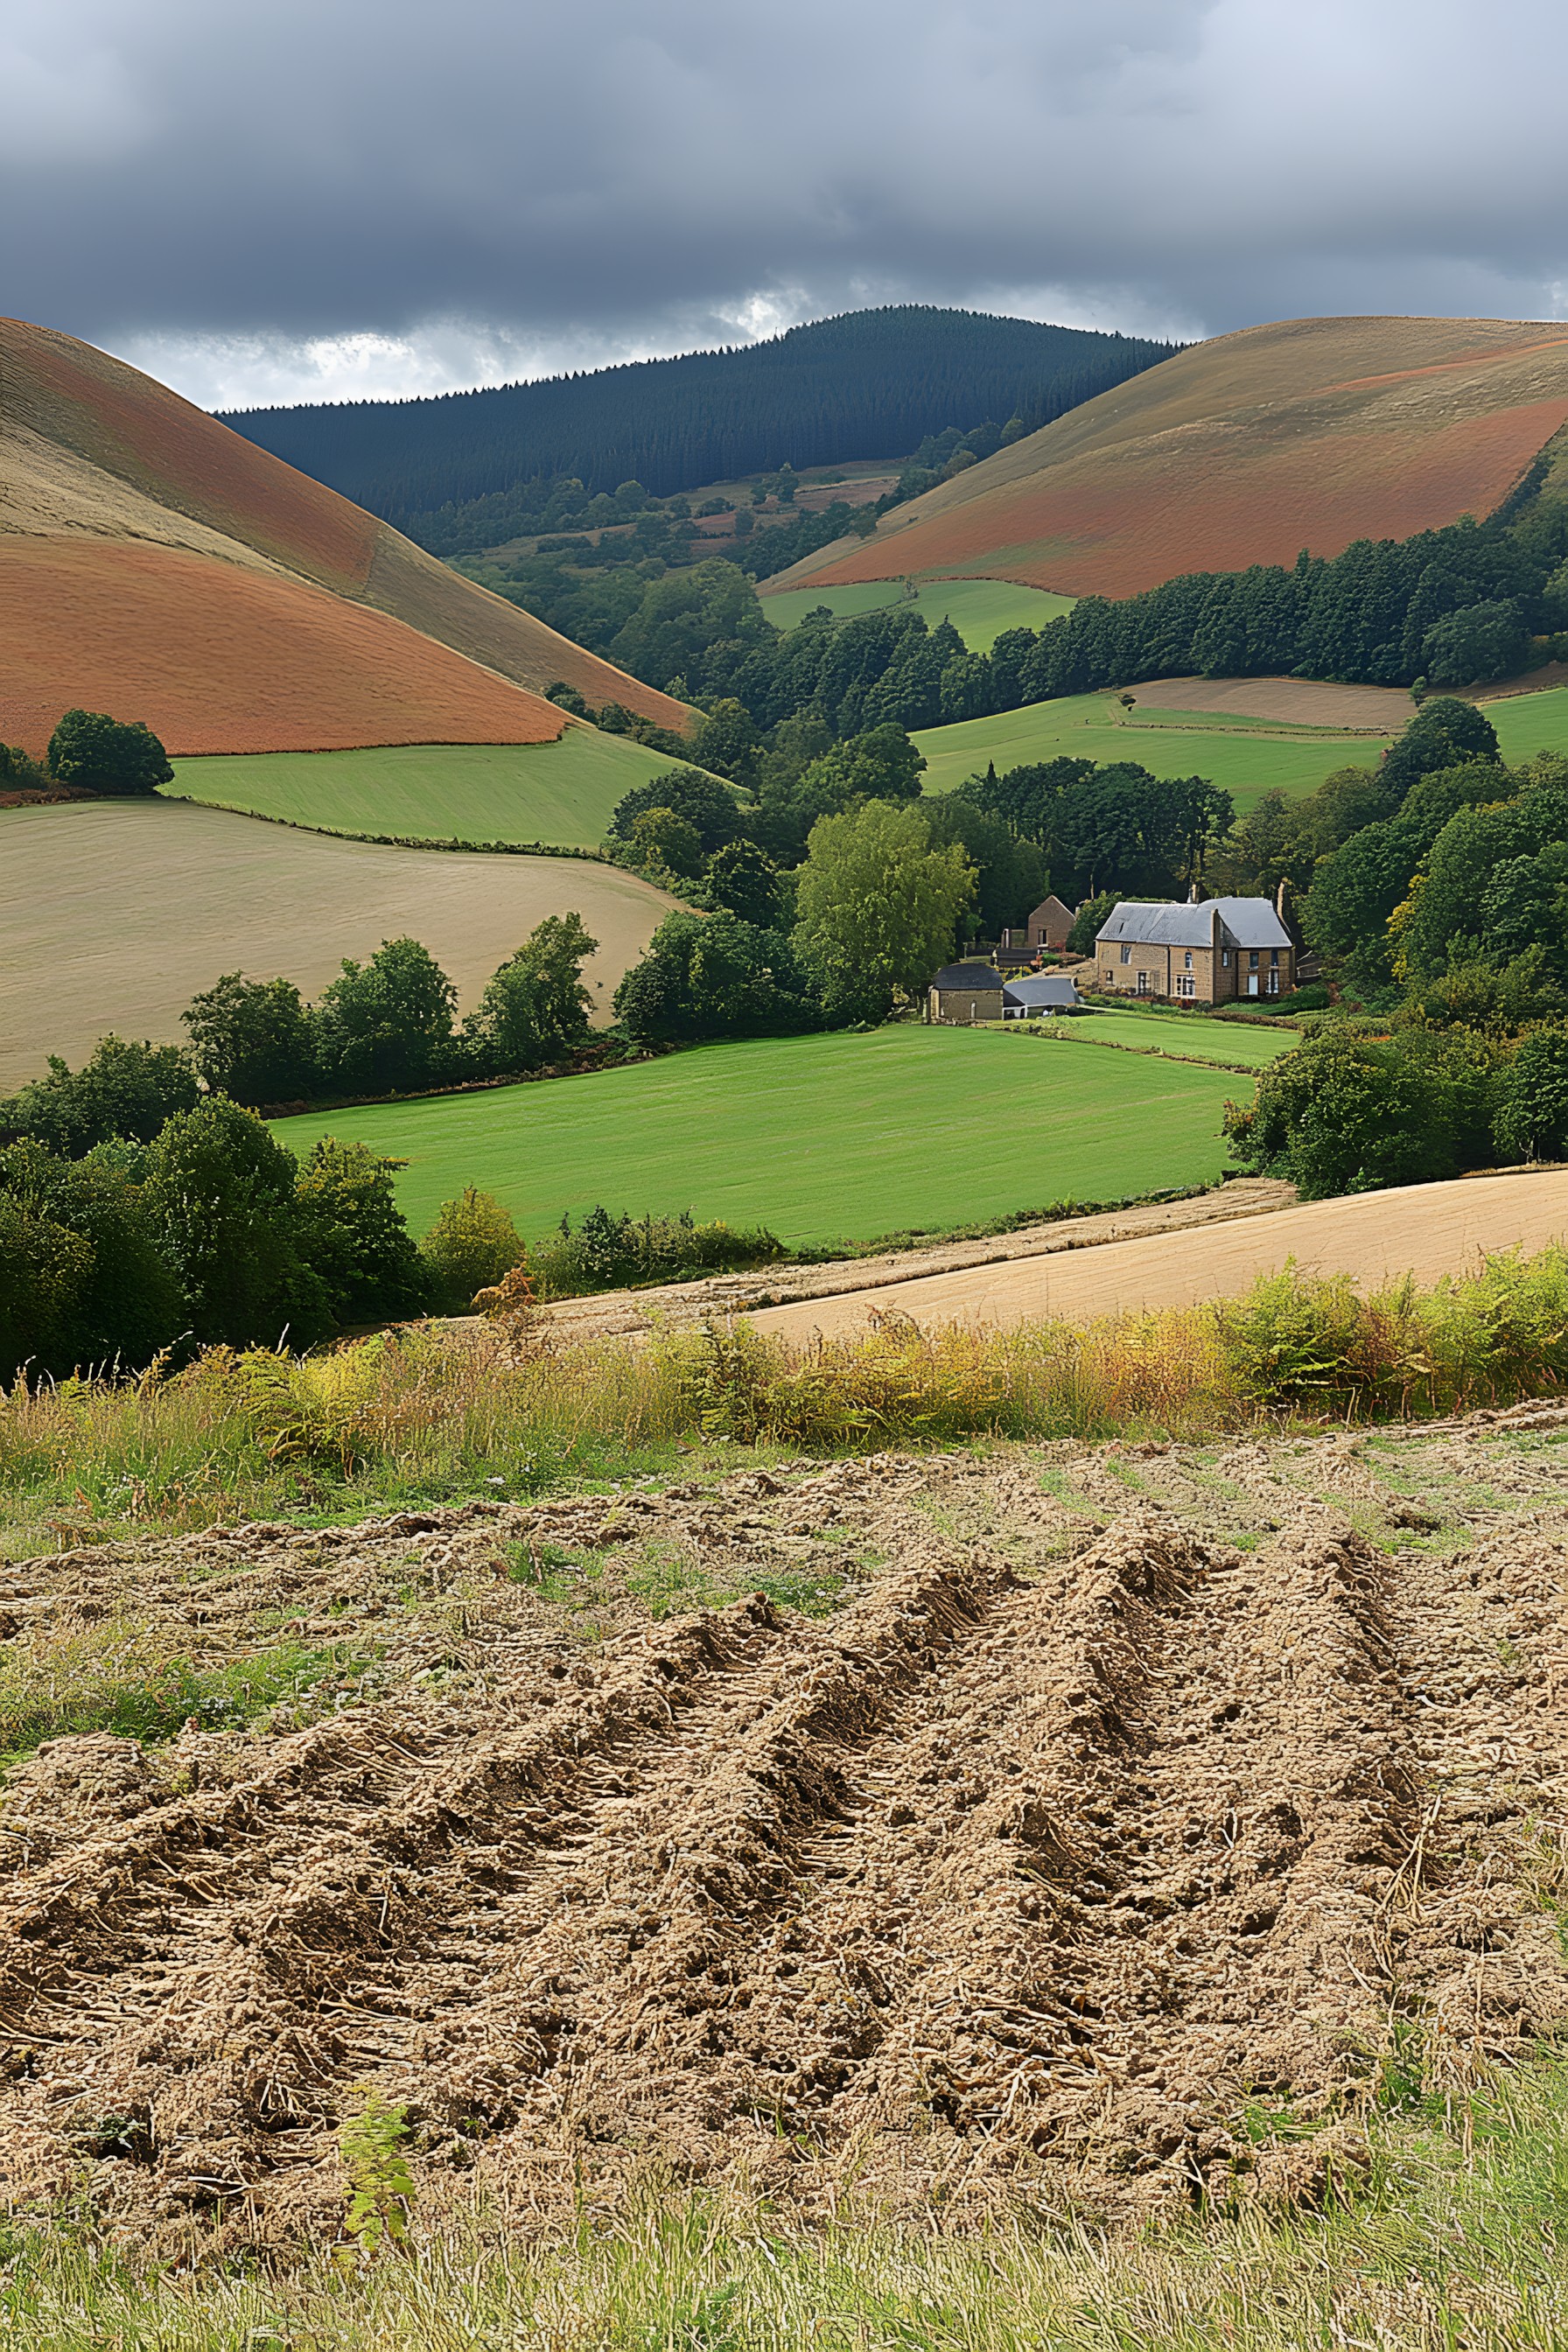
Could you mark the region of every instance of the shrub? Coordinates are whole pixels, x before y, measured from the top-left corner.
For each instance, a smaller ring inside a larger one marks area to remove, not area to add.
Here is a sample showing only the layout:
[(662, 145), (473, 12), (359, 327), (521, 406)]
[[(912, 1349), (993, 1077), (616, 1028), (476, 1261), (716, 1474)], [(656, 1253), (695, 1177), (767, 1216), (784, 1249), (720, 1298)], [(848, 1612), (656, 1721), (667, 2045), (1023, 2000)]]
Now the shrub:
[(73, 709), (63, 714), (47, 749), (47, 772), (59, 782), (110, 796), (145, 794), (172, 781), (174, 774), (163, 744), (143, 722), (121, 722), (105, 714)]
[(49, 1056), (47, 1075), (0, 1106), (0, 1128), (34, 1138), (65, 1158), (79, 1158), (96, 1145), (116, 1137), (149, 1143), (171, 1116), (195, 1108), (200, 1093), (191, 1058), (179, 1047), (121, 1040), (111, 1033), (100, 1040), (82, 1069), (73, 1073), (60, 1057)]
[(1300, 1047), (1262, 1072), (1252, 1107), (1227, 1106), (1224, 1131), (1253, 1165), (1294, 1181), (1307, 1200), (1395, 1185), (1442, 1180), (1489, 1162), (1493, 1062), (1483, 1045), (1462, 1032), (1448, 1039), (1415, 1030), (1393, 1039), (1368, 1037), (1337, 1023), (1306, 1036)]
[(592, 1209), (574, 1231), (564, 1217), (558, 1234), (531, 1252), (531, 1267), (542, 1297), (563, 1297), (768, 1264), (784, 1254), (777, 1239), (763, 1228), (732, 1228), (721, 1221), (698, 1225), (688, 1212), (677, 1217), (616, 1215), (601, 1205)]
[(479, 1291), (500, 1285), (504, 1277), (525, 1262), (525, 1245), (509, 1212), (492, 1195), (468, 1186), (458, 1199), (443, 1202), (435, 1223), (419, 1245), (437, 1305), (451, 1314), (468, 1310)]

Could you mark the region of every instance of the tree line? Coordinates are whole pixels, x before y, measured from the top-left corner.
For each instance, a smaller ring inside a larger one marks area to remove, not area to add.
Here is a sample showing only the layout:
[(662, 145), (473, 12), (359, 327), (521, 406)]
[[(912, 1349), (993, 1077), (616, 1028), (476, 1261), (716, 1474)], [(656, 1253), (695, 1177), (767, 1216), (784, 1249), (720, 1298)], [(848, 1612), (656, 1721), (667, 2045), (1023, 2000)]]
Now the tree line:
[(1173, 344), (918, 304), (866, 310), (795, 328), (759, 344), (650, 361), (493, 389), (399, 402), (361, 402), (230, 413), (224, 421), (262, 446), (404, 529), (437, 510), (552, 478), (576, 478), (592, 492), (609, 492), (632, 478), (660, 497), (790, 464), (800, 469), (915, 447), (923, 437), (981, 417), (1022, 418), (1031, 430), (1172, 354)]

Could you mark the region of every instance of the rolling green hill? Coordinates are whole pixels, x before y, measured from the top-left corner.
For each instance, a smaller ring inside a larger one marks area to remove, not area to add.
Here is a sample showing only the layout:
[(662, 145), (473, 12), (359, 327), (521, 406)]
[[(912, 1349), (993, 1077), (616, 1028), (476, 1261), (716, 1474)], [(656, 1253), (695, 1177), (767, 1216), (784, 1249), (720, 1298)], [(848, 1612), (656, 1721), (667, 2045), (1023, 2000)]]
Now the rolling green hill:
[(176, 761), (173, 795), (331, 832), (374, 837), (592, 847), (604, 838), (616, 803), (634, 785), (678, 763), (627, 739), (570, 726), (558, 742), (540, 745), (436, 745), (323, 753), (285, 753)]
[(923, 730), (914, 738), (928, 762), (924, 783), (927, 793), (945, 793), (994, 761), (999, 774), (1015, 766), (1068, 755), (1107, 762), (1133, 760), (1157, 776), (1201, 775), (1233, 793), (1239, 814), (1272, 788), (1295, 795), (1311, 791), (1338, 766), (1375, 761), (1384, 740), (1360, 734), (1332, 734), (1252, 718), (1232, 720), (1202, 712), (1137, 710), (1129, 718), (1104, 694), (1091, 693), (1039, 703), (999, 715)]
[(862, 1240), (901, 1229), (938, 1230), (1061, 1201), (1109, 1201), (1215, 1180), (1226, 1157), (1218, 1129), (1223, 1104), (1248, 1082), (1229, 1073), (1072, 1044), (1016, 1040), (994, 1032), (892, 1026), (876, 1032), (708, 1046), (589, 1077), (279, 1120), (272, 1131), (300, 1153), (325, 1131), (406, 1161), (397, 1179), (400, 1202), (416, 1231), (428, 1227), (440, 1203), (470, 1182), (500, 1197), (531, 1239), (602, 1202), (613, 1209), (765, 1223), (792, 1244)]

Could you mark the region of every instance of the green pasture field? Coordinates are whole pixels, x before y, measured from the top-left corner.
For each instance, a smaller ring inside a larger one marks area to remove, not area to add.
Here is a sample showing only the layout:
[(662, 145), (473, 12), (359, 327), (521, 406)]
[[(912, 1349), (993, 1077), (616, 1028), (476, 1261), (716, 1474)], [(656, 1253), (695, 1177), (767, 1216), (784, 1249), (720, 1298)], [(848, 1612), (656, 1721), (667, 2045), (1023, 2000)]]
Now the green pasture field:
[(1171, 711), (1140, 711), (1127, 718), (1107, 694), (1097, 692), (1047, 700), (999, 715), (923, 730), (913, 738), (928, 761), (924, 782), (927, 793), (945, 793), (994, 761), (999, 774), (1013, 766), (1069, 755), (1107, 762), (1133, 760), (1158, 776), (1201, 775), (1232, 793), (1239, 814), (1272, 788), (1298, 796), (1314, 790), (1332, 770), (1350, 763), (1373, 765), (1389, 738), (1300, 729), (1277, 722)]
[(1152, 1050), (1170, 1056), (1264, 1068), (1300, 1042), (1296, 1032), (1285, 1028), (1274, 1029), (1209, 1018), (1194, 1013), (1126, 1013), (1119, 1011), (1076, 1013), (1058, 1023), (1007, 1024), (1009, 1030), (1044, 1026), (1051, 1036), (1110, 1045)]
[(468, 1183), (496, 1193), (531, 1240), (601, 1202), (613, 1210), (763, 1223), (792, 1245), (861, 1241), (900, 1230), (941, 1230), (1066, 1201), (1105, 1202), (1216, 1181), (1226, 1157), (1218, 1129), (1223, 1106), (1247, 1081), (1187, 1065), (1064, 1045), (1018, 1043), (995, 1032), (895, 1025), (869, 1033), (710, 1045), (595, 1076), (279, 1120), (272, 1132), (301, 1155), (326, 1132), (407, 1161), (396, 1179), (402, 1208), (417, 1233)]
[(303, 753), (284, 752), (175, 760), (174, 793), (212, 804), (352, 835), (585, 847), (603, 840), (615, 805), (632, 786), (679, 763), (628, 740), (574, 725), (557, 742), (525, 746), (437, 745)]
[(1568, 687), (1559, 687), (1482, 702), (1481, 708), (1497, 732), (1503, 759), (1511, 763), (1524, 761), (1543, 751), (1568, 754)]
[(762, 596), (766, 618), (784, 630), (793, 629), (813, 608), (826, 604), (837, 615), (845, 618), (910, 603), (933, 628), (944, 616), (950, 618), (970, 650), (988, 653), (999, 633), (1020, 625), (1037, 629), (1072, 608), (1076, 599), (1013, 583), (988, 580), (921, 581), (915, 599), (905, 597), (902, 581), (884, 581), (816, 589), (809, 586)]

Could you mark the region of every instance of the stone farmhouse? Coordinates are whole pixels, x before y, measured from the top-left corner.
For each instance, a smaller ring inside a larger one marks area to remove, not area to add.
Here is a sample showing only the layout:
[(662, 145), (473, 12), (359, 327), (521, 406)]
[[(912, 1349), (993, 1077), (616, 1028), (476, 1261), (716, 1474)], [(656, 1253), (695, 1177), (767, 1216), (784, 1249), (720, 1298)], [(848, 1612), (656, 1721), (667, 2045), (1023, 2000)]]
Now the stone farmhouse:
[(1119, 903), (1097, 937), (1094, 985), (1102, 992), (1194, 1005), (1275, 998), (1288, 994), (1296, 985), (1296, 953), (1279, 907), (1266, 898), (1222, 898), (1201, 902)]

